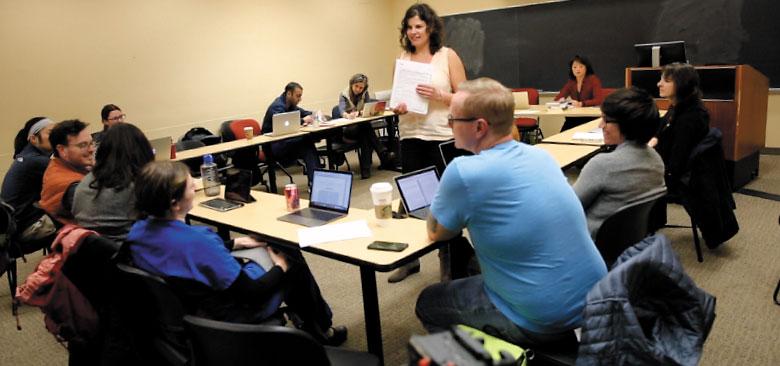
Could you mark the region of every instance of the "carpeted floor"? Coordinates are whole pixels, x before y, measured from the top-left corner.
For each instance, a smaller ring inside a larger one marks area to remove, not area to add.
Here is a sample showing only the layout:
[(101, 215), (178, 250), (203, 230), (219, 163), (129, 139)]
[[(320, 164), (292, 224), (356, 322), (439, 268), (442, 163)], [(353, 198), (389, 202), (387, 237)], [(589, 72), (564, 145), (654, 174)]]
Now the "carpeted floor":
[[(735, 193), (738, 208), (736, 212), (741, 229), (736, 237), (716, 251), (705, 250), (703, 264), (696, 261), (690, 229), (666, 229), (661, 231), (671, 239), (688, 273), (700, 287), (717, 297), (717, 319), (705, 345), (701, 364), (706, 365), (780, 365), (780, 307), (771, 302), (772, 291), (780, 278), (780, 228), (778, 221), (780, 202)], [(435, 253), (422, 257), (422, 271), (397, 284), (387, 284), (387, 274), (378, 274), (377, 279), (383, 330), (386, 365), (400, 365), (406, 362), (406, 344), (411, 335), (425, 332), (414, 315), (414, 304), (421, 289), (438, 280), (438, 258)], [(0, 365), (67, 365), (67, 353), (45, 329), (40, 310), (23, 306), (20, 311), (23, 330), (17, 331), (11, 314), (8, 287), (4, 284), (0, 288)], [(366, 350), (361, 294), (358, 268), (306, 253), (307, 259), (333, 309), (336, 324), (345, 324), (349, 329), (349, 338), (344, 347)], [(761, 155), (760, 177), (745, 188), (780, 194), (780, 155)], [(352, 207), (369, 208), (371, 204), (368, 188), (372, 182), (391, 181), (396, 172), (375, 170), (371, 180), (354, 180)], [(669, 211), (670, 223), (685, 225), (690, 223), (682, 208), (671, 207)], [(40, 254), (28, 256), (28, 264), (20, 263), (20, 277), (24, 278), (40, 259)], [(295, 168), (295, 181), (305, 193), (305, 180)], [(356, 157), (350, 156), (353, 171), (357, 171)], [(576, 178), (576, 170), (567, 173), (571, 180)]]

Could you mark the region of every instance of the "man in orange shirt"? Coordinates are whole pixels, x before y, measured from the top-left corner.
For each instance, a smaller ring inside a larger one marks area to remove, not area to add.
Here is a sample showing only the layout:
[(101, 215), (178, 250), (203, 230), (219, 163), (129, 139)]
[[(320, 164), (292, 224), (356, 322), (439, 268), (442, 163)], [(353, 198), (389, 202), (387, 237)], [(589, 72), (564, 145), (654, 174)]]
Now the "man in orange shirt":
[(52, 217), (63, 224), (74, 223), (70, 209), (70, 203), (67, 198), (63, 201), (63, 196), (72, 198), (72, 194), (67, 194), (68, 190), (73, 190), (78, 182), (85, 176), (95, 163), (94, 157), (95, 147), (91, 134), (86, 130), (87, 124), (76, 119), (60, 122), (50, 131), (49, 140), (53, 149), (53, 156), (44, 174), (41, 197), (38, 205)]

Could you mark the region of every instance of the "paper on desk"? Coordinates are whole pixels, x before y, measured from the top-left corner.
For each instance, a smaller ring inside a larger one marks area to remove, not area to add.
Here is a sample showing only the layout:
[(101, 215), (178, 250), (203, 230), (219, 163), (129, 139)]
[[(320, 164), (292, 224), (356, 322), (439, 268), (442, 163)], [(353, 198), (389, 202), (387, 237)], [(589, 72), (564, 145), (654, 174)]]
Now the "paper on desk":
[(514, 110), (514, 116), (528, 115), (533, 116), (537, 114), (538, 112), (537, 110), (531, 109), (518, 109)]
[(421, 114), (427, 114), (428, 108), (428, 100), (422, 97), (415, 91), (418, 84), (430, 84), (432, 80), (433, 69), (432, 65), (428, 64), (404, 60), (396, 60), (390, 104), (390, 108), (394, 108), (401, 103), (405, 103), (409, 112)]
[(590, 131), (580, 132), (576, 132), (572, 135), (572, 139), (576, 140), (589, 141), (603, 141), (603, 133), (601, 128), (596, 128)]
[(316, 244), (328, 242), (352, 239), (362, 237), (370, 237), (372, 233), (366, 220), (357, 220), (357, 221), (335, 224), (331, 224), (309, 228), (303, 228), (298, 230), (298, 240), (301, 248)]

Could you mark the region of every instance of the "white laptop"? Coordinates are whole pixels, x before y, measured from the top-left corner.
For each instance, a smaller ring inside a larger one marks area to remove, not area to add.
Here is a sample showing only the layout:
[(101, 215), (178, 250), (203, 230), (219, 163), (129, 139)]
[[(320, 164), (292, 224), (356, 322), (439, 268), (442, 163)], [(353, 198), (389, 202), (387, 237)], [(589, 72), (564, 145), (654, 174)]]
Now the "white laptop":
[(315, 169), (313, 173), (312, 187), (311, 195), (308, 207), (277, 218), (278, 220), (297, 224), (309, 227), (320, 226), (347, 215), (349, 208), (351, 196), (352, 182), (352, 173), (348, 172), (319, 169)]
[(439, 178), (435, 166), (431, 166), (426, 168), (398, 176), (394, 178), (396, 184), (401, 196), (404, 207), (409, 216), (424, 220), (426, 220), (430, 212), (430, 206), (438, 188), (439, 182)]
[(155, 161), (161, 161), (170, 160), (172, 142), (172, 138), (170, 137), (157, 138), (159, 139), (153, 139), (149, 141), (152, 147), (153, 153), (155, 157)]
[(274, 114), (272, 117), (272, 132), (264, 134), (268, 136), (280, 136), (295, 133), (299, 131), (301, 118), (300, 111), (296, 111)]
[(365, 103), (361, 115), (363, 117), (371, 117), (376, 116), (384, 112), (386, 104), (386, 101), (377, 101)]

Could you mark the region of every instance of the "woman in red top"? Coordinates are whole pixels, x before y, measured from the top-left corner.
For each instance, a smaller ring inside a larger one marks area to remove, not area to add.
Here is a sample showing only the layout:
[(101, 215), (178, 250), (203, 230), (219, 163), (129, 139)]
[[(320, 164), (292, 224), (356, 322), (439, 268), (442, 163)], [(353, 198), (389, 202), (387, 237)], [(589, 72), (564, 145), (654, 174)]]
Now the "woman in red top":
[[(566, 98), (571, 98), (571, 105), (575, 107), (583, 107), (596, 106), (600, 105), (602, 101), (601, 82), (595, 74), (594, 70), (587, 58), (577, 55), (569, 62), (569, 80), (563, 87), (553, 100), (560, 101)], [(593, 119), (585, 117), (567, 117), (561, 131), (570, 129)]]

